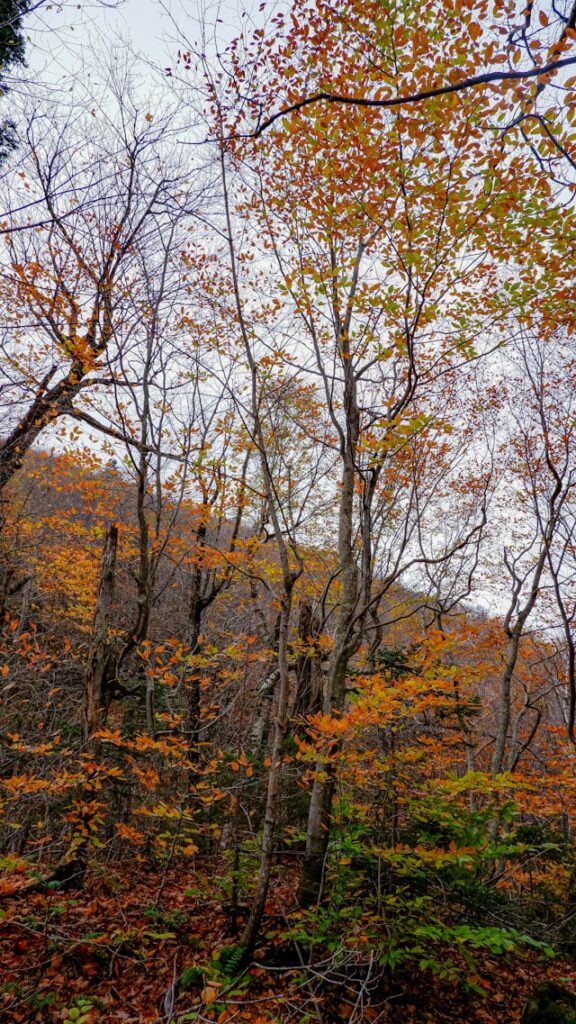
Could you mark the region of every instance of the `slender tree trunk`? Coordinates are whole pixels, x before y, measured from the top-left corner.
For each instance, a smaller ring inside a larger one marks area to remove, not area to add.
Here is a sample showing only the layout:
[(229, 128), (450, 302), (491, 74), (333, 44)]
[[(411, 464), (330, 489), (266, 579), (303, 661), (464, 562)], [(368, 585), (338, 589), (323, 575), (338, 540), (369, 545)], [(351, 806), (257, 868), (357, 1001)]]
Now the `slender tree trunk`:
[(509, 642), (507, 659), (500, 686), (499, 711), (498, 722), (491, 767), (492, 776), (500, 773), (503, 769), (511, 715), (511, 690), (512, 680), (517, 661), (521, 636), (521, 629), (515, 628)]
[[(340, 713), (344, 710), (346, 695), (346, 679), (349, 661), (355, 645), (351, 642), (350, 629), (358, 597), (358, 569), (354, 558), (353, 541), (353, 510), (355, 471), (351, 456), (346, 462), (342, 485), (339, 522), (339, 554), (342, 584), (341, 598), (332, 659), (327, 684), (324, 708), (326, 714)], [(334, 764), (318, 763), (316, 769), (309, 809), (306, 843), (306, 850), (298, 893), (298, 902), (303, 906), (308, 906), (318, 901), (321, 895), (325, 862), (330, 832), (330, 820), (336, 781)]]
[(246, 949), (246, 956), (250, 955), (255, 945), (263, 915), (268, 890), (273, 859), (274, 832), (276, 820), (282, 769), (283, 747), (288, 721), (289, 689), (288, 666), (288, 636), (292, 598), (292, 586), (286, 592), (281, 615), (279, 634), (278, 664), (279, 682), (277, 710), (265, 806), (258, 878), (250, 913), (240, 943)]
[[(137, 598), (135, 622), (127, 631), (123, 647), (118, 659), (118, 669), (147, 637), (153, 600), (157, 560), (151, 556), (150, 543), (150, 530), (147, 516), (149, 496), (149, 472), (148, 437), (150, 417), (149, 379), (152, 351), (153, 332), (148, 333), (147, 350), (142, 382), (143, 394), (143, 402), (140, 414), (140, 451), (137, 467), (136, 511), (138, 524), (138, 547)], [(149, 674), (146, 679), (145, 702), (146, 725), (149, 735), (154, 739), (155, 733), (155, 695), (153, 674)]]
[[(361, 630), (354, 630), (354, 618), (359, 598), (359, 573), (355, 552), (354, 506), (356, 484), (358, 477), (358, 447), (360, 432), (360, 409), (358, 401), (357, 381), (350, 341), (350, 334), (360, 270), (365, 244), (359, 241), (351, 279), (342, 308), (336, 272), (333, 277), (331, 305), (335, 328), (335, 340), (343, 377), (343, 423), (338, 422), (331, 395), (327, 395), (331, 418), (339, 436), (342, 473), (338, 525), (338, 558), (341, 584), (340, 603), (323, 709), (328, 714), (341, 713), (345, 708), (346, 690), (345, 685), (350, 658), (361, 642)], [(310, 804), (305, 855), (298, 895), (299, 902), (304, 906), (317, 902), (321, 896), (324, 867), (329, 840), (332, 805), (336, 782), (334, 764), (317, 764)], [(315, 341), (316, 356), (321, 374), (325, 376), (321, 353)], [(366, 573), (362, 595), (369, 589), (369, 565), (365, 563)], [(338, 265), (337, 254), (332, 249), (331, 259), (335, 272)], [(334, 755), (339, 751), (335, 744)]]
[(261, 757), (266, 745), (266, 741), (269, 725), (272, 702), (280, 679), (280, 671), (277, 663), (265, 677), (257, 692), (255, 707), (249, 738), (249, 748), (253, 756), (257, 759)]
[(114, 590), (118, 535), (118, 529), (116, 525), (111, 524), (107, 531), (101, 562), (100, 576), (87, 671), (85, 678), (83, 720), (84, 740), (89, 747), (96, 746), (94, 736), (101, 724), (105, 697), (105, 688), (110, 665), (111, 654), (108, 633), (111, 616)]
[[(197, 670), (192, 665), (192, 673), (188, 681), (187, 726), (189, 737), (188, 747), (189, 751), (189, 759), (196, 764), (199, 760), (200, 727), (201, 719), (201, 704), (200, 681)], [(201, 592), (201, 569), (197, 568), (193, 575), (190, 594), (187, 641), (190, 656), (193, 657), (198, 654), (201, 631), (202, 615), (204, 609)]]
[(289, 694), (288, 659), (288, 643), (294, 585), (304, 569), (293, 537), (290, 541), (290, 549), (298, 564), (297, 570), (291, 567), (289, 553), (268, 456), (261, 416), (259, 372), (252, 345), (252, 337), (246, 322), (238, 275), (237, 260), (234, 245), (228, 193), (224, 147), (222, 142), (220, 155), (224, 201), (233, 291), (240, 332), (250, 371), (250, 408), (253, 426), (253, 439), (258, 451), (265, 493), (282, 571), (282, 590), (279, 596), (280, 620), (278, 635), (278, 687), (277, 710), (267, 790), (257, 885), (251, 909), (241, 940), (245, 958), (249, 958), (255, 945), (263, 915), (272, 864), (274, 830), (278, 808), (283, 746), (287, 727)]
[(516, 602), (515, 598), (505, 621), (505, 626), (509, 639), (507, 658), (501, 682), (498, 723), (491, 766), (491, 775), (496, 775), (503, 771), (511, 717), (512, 681), (518, 658), (521, 639), (528, 619), (533, 611), (539, 591), (543, 571), (547, 556), (547, 548), (552, 530), (549, 525), (540, 550), (539, 557), (533, 572), (530, 591), (526, 601), (517, 614), (514, 626), (510, 627), (510, 621)]

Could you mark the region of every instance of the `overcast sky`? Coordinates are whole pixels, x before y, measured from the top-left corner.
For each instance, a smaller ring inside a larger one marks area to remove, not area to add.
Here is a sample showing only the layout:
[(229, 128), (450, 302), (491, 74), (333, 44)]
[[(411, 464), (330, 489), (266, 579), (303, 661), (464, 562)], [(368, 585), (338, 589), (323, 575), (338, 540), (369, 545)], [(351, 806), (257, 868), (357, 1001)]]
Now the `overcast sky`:
[[(201, 14), (208, 24), (218, 23), (218, 34), (221, 46), (237, 35), (249, 19), (254, 25), (253, 10), (260, 25), (262, 16), (258, 11), (259, 5), (232, 0), (220, 3), (191, 0), (120, 0), (110, 7), (92, 0), (85, 0), (80, 7), (71, 1), (59, 9), (55, 4), (40, 9), (26, 20), (28, 70), (45, 81), (60, 81), (75, 70), (77, 74), (82, 65), (89, 66), (93, 50), (125, 44), (145, 58), (151, 66), (160, 69), (173, 65), (179, 48), (186, 48), (186, 35), (190, 41), (198, 41)], [(268, 6), (270, 10), (277, 6), (273, 0)], [(155, 78), (151, 68), (150, 79)]]
[(43, 81), (60, 81), (74, 71), (79, 74), (82, 65), (89, 65), (93, 49), (110, 48), (125, 42), (159, 68), (165, 66), (169, 56), (177, 47), (176, 42), (170, 44), (166, 37), (170, 29), (175, 32), (157, 0), (124, 0), (116, 9), (85, 2), (80, 9), (69, 3), (59, 10), (55, 5), (41, 9), (26, 20), (27, 50), (26, 55), (29, 71)]

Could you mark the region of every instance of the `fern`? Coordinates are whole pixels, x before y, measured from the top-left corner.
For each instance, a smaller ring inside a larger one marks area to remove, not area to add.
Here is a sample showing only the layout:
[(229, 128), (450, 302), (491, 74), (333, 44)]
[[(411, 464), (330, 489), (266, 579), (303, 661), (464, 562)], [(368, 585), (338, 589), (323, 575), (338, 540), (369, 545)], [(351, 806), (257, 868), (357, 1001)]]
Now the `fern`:
[(244, 963), (246, 952), (246, 948), (241, 945), (230, 945), (224, 947), (221, 951), (218, 960), (220, 972), (225, 977), (230, 979), (234, 978), (241, 973)]

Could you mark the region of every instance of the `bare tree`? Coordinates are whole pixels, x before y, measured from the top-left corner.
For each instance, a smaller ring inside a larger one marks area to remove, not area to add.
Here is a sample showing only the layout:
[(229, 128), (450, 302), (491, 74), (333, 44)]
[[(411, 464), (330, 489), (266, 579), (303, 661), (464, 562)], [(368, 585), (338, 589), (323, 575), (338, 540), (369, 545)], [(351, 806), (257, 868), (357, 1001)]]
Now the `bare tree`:
[(55, 114), (36, 112), (27, 129), (27, 154), (13, 174), (19, 184), (5, 207), (4, 222), (7, 245), (0, 273), (0, 289), (5, 312), (1, 346), (5, 368), (1, 391), (8, 430), (0, 444), (0, 492), (18, 469), (27, 450), (50, 424), (63, 417), (75, 418), (120, 440), (127, 438), (138, 451), (144, 442), (93, 418), (86, 397), (97, 388), (110, 388), (119, 369), (120, 353), (137, 327), (138, 314), (130, 295), (137, 288), (142, 266), (140, 255), (172, 218), (182, 199), (182, 176), (164, 147), (170, 136), (170, 118), (141, 114), (122, 90), (130, 85), (125, 80), (111, 96), (117, 107), (109, 114), (86, 109)]

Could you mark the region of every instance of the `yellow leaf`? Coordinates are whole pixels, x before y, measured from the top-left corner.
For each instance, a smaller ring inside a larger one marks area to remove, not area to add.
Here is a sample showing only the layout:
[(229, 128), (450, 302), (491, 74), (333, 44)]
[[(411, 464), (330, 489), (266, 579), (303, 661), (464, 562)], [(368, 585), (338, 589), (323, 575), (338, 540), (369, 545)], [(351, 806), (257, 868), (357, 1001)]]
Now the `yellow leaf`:
[(215, 1002), (218, 997), (219, 991), (217, 987), (213, 984), (209, 984), (202, 990), (202, 999), (204, 1003), (209, 1004)]

